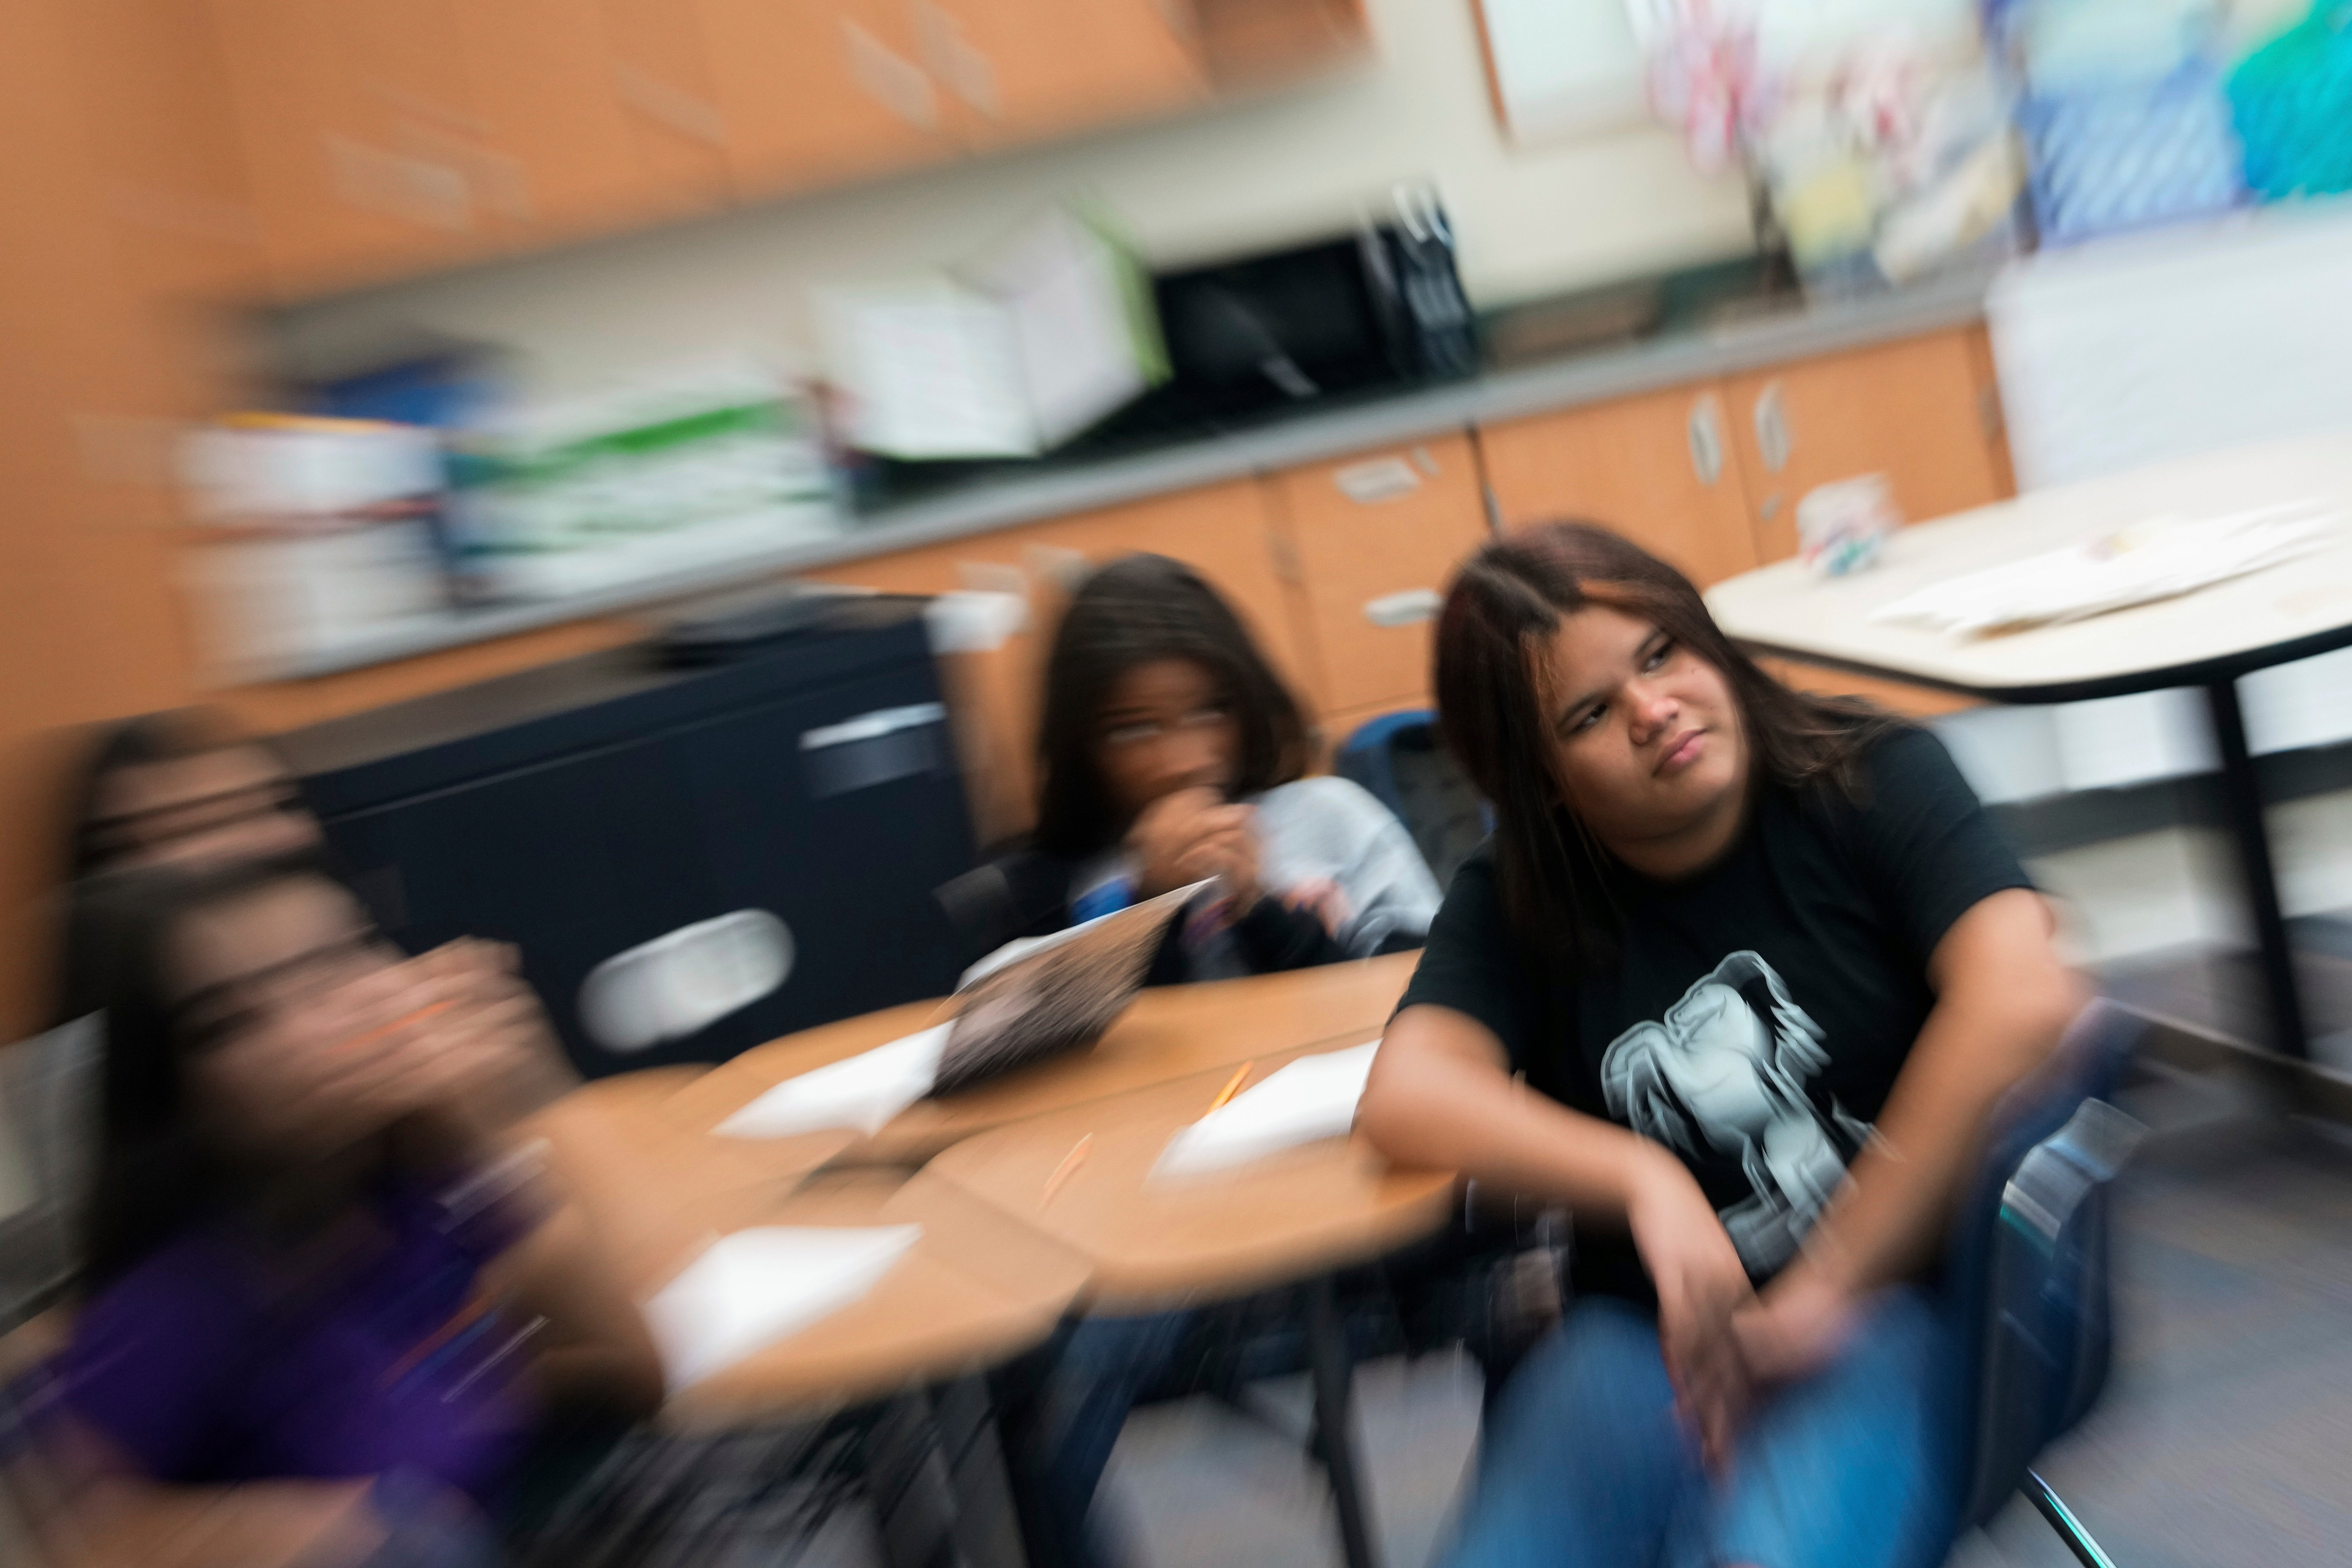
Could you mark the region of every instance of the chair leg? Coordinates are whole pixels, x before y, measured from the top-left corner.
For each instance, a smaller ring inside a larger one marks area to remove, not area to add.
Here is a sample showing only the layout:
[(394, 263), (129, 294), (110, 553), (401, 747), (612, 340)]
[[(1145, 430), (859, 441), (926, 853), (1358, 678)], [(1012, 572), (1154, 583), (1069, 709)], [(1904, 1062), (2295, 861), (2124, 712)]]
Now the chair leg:
[(2051, 1487), (2033, 1470), (2028, 1469), (2021, 1489), (2048, 1521), (2084, 1568), (2115, 1568), (2115, 1564)]

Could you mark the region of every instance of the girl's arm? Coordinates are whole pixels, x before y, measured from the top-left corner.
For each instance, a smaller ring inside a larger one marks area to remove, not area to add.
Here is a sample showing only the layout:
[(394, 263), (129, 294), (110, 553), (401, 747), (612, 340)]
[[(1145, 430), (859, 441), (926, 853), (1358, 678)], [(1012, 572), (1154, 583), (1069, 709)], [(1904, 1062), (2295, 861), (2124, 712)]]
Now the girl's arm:
[(546, 1217), (485, 1271), (484, 1287), (507, 1293), (520, 1314), (545, 1320), (530, 1373), (545, 1408), (559, 1415), (627, 1422), (647, 1418), (660, 1406), (665, 1391), (662, 1369), (647, 1327), (605, 1249), (598, 1246), (585, 1210), (576, 1202), (554, 1194)]
[(2012, 888), (1980, 900), (1952, 924), (1931, 953), (1927, 974), (1937, 998), (1885, 1103), (1871, 1142), (1852, 1163), (1848, 1180), (1811, 1233), (1802, 1256), (1776, 1279), (1740, 1328), (1752, 1367), (1759, 1377), (1791, 1376), (1809, 1371), (1833, 1351), (1857, 1298), (1914, 1272), (1939, 1245), (1953, 1198), (1978, 1152), (1990, 1114), (2000, 1097), (2046, 1062), (2089, 994), (2082, 980), (2061, 962), (2053, 944), (2053, 923), (2039, 894)]
[(1510, 1077), (1505, 1050), (1494, 1033), (1465, 1014), (1437, 1005), (1406, 1007), (1390, 1023), (1359, 1109), (1356, 1128), (1388, 1157), (1402, 1163), (1453, 1169), (1485, 1184), (1566, 1204), (1584, 1221), (1626, 1225), (1659, 1296), (1661, 1345), (1682, 1405), (1711, 1451), (1724, 1451), (1746, 1399), (1746, 1380), (1729, 1329), (1730, 1314), (1750, 1297), (1746, 1270), (1708, 1200), (1678, 1158), (1625, 1128), (1567, 1109)]

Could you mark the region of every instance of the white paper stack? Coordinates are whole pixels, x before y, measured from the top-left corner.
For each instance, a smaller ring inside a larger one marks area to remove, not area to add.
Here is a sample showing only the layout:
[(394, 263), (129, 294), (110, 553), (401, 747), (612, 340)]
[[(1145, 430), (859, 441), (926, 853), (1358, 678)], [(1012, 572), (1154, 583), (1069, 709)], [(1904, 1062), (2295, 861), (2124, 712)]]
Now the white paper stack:
[(2084, 542), (1937, 584), (1880, 607), (1872, 614), (1873, 621), (1907, 621), (1962, 637), (2078, 619), (2194, 591), (2315, 552), (2336, 532), (2338, 517), (2316, 501), (2302, 501), (2197, 521), (2158, 517)]
[(699, 1382), (866, 1296), (922, 1234), (919, 1225), (864, 1228), (756, 1227), (720, 1237), (647, 1302), (644, 1312), (672, 1393)]
[(726, 1119), (713, 1130), (719, 1135), (745, 1138), (780, 1138), (828, 1128), (853, 1127), (871, 1134), (931, 1089), (936, 1080), (940, 1060), (952, 1026), (950, 1021), (820, 1068), (784, 1080)]
[(1380, 1043), (1375, 1041), (1355, 1047), (1301, 1058), (1175, 1135), (1154, 1166), (1153, 1178), (1187, 1176), (1223, 1170), (1300, 1145), (1348, 1134)]

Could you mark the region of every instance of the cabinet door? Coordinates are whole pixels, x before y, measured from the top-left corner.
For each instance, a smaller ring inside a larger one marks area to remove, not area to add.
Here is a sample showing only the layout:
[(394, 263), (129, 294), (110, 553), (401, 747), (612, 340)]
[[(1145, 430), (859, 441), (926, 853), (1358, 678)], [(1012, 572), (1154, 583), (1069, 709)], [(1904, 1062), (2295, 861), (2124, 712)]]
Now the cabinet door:
[(924, 66), (913, 13), (903, 0), (697, 0), (698, 16), (709, 47), (714, 91), (727, 127), (729, 157), (737, 189), (753, 197), (830, 184), (951, 156), (956, 145), (945, 128), (940, 90)]
[(77, 0), (52, 12), (65, 33), (90, 153), (100, 184), (95, 195), (123, 241), (121, 247), (133, 285), (172, 294), (247, 294), (263, 280), (258, 226), (247, 192), (235, 112), (216, 58), (210, 20), (202, 8), (180, 0)]
[(992, 146), (1149, 116), (1208, 97), (1207, 79), (1187, 16), (1180, 21), (1160, 0), (909, 0), (923, 62), (938, 82), (961, 139), (971, 146)]
[(1729, 449), (1723, 397), (1714, 384), (1706, 383), (1481, 428), (1477, 437), (1499, 520), (1507, 529), (1546, 521), (1583, 520), (1611, 527), (1675, 565), (1702, 587), (1757, 565), (1738, 468)]
[(492, 205), (528, 241), (544, 243), (620, 226), (662, 209), (664, 197), (640, 154), (639, 130), (623, 100), (602, 0), (469, 0), (458, 9), (459, 38), (496, 174), (504, 177)]
[(639, 165), (661, 216), (674, 216), (720, 206), (729, 195), (728, 133), (715, 83), (710, 46), (702, 28), (697, 0), (602, 0), (603, 21), (611, 47), (610, 79), (632, 131)]
[(1323, 711), (1332, 712), (1426, 704), (1430, 691), (1431, 627), (1438, 601), (1457, 563), (1489, 536), (1471, 442), (1465, 434), (1289, 471), (1269, 480), (1276, 500), (1277, 526), (1294, 561), (1305, 646)]
[(477, 165), (482, 125), (472, 110), (450, 6), (443, 0), (405, 0), (400, 5), (320, 4), (319, 0), (211, 0), (213, 22), (236, 104), (244, 158), (271, 277), (282, 292), (311, 291), (457, 260), (486, 244)]
[(1952, 331), (1729, 378), (1726, 385), (1734, 420), (1734, 443), (1750, 499), (1758, 557), (1768, 563), (1797, 552), (1796, 506), (1803, 495), (1821, 484), (1874, 472), (1885, 474), (1906, 521), (1925, 521), (2000, 500), (2011, 491), (1995, 445), (1997, 406), (1989, 409), (1967, 329)]

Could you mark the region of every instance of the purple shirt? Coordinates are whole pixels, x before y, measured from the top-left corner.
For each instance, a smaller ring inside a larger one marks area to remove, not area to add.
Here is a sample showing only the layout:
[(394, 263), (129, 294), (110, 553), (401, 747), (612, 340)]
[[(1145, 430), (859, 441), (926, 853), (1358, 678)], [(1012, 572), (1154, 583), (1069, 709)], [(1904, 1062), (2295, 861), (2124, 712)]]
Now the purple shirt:
[(61, 1402), (159, 1481), (216, 1484), (260, 1479), (350, 1479), (402, 1469), (422, 1472), (492, 1503), (530, 1441), (533, 1411), (516, 1378), (527, 1358), (517, 1320), (500, 1311), (472, 1310), (478, 1268), (508, 1238), (480, 1216), (465, 1223), (410, 1184), (388, 1184), (370, 1204), (389, 1241), (377, 1255), (294, 1300), (268, 1285), (270, 1270), (257, 1237), (225, 1222), (191, 1227), (116, 1280), (89, 1303), (57, 1368)]

